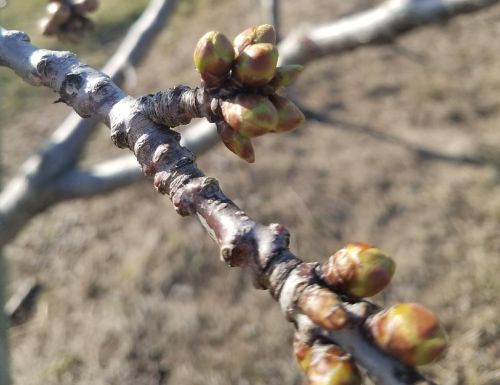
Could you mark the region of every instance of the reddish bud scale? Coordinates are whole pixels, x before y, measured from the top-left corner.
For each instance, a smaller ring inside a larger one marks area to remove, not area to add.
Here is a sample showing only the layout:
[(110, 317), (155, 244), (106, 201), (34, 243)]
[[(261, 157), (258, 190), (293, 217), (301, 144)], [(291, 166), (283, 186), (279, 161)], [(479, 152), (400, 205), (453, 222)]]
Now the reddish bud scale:
[(278, 122), (278, 114), (275, 108), (268, 98), (264, 96), (255, 94), (240, 94), (235, 97), (225, 101), (221, 105), (222, 114), (225, 120), (234, 130), (247, 137), (254, 137), (259, 136), (274, 130)]
[(305, 121), (305, 118), (301, 110), (288, 98), (277, 95), (271, 95), (270, 99), (276, 109), (278, 113), (278, 122), (274, 131), (279, 133), (289, 131), (295, 128)]
[(395, 264), (393, 260), (371, 245), (363, 243), (351, 243), (330, 257), (327, 263), (322, 266), (323, 279), (328, 284), (341, 290), (346, 294), (357, 297), (367, 297), (375, 295), (386, 287), (390, 281), (395, 271)]
[(210, 31), (201, 37), (197, 44), (193, 55), (195, 66), (197, 70), (208, 87), (215, 87), (219, 86), (228, 74), (231, 68), (234, 58), (234, 50), (228, 38), (224, 35), (215, 31)]
[(311, 320), (318, 325), (326, 329), (335, 330), (345, 327), (348, 321), (348, 316), (342, 305), (342, 303), (336, 294), (325, 288), (318, 286), (310, 286), (304, 290), (299, 299), (298, 305)]
[(218, 132), (223, 142), (228, 149), (249, 163), (253, 163), (255, 160), (255, 156), (253, 147), (250, 139), (247, 137), (230, 128), (228, 125), (223, 124), (218, 126)]
[(369, 329), (376, 343), (385, 351), (408, 365), (413, 366), (423, 365), (431, 362), (437, 359), (443, 353), (446, 348), (446, 341), (444, 333), (439, 324), (437, 317), (429, 310), (418, 304), (408, 303), (396, 305), (372, 317), (368, 322)]
[(293, 348), (295, 357), (299, 365), (304, 372), (308, 370), (310, 363), (312, 355), (312, 346), (299, 336), (297, 332), (294, 335)]
[(309, 365), (306, 374), (308, 378), (308, 385), (357, 385), (361, 384), (361, 376), (356, 366), (351, 358), (338, 347), (331, 345), (315, 345), (313, 346)]
[(293, 65), (287, 65), (277, 68), (275, 74), (273, 78), (270, 82), (270, 86), (275, 87), (285, 87), (295, 82), (298, 77), (303, 71), (304, 67), (301, 65), (297, 65), (291, 64)]
[(263, 43), (276, 44), (276, 33), (272, 25), (268, 24), (264, 24), (257, 27), (251, 27), (245, 30), (238, 35), (236, 37), (233, 41), (233, 43), (237, 56), (249, 45), (259, 43)]
[(274, 76), (278, 58), (278, 53), (277, 49), (274, 45), (267, 43), (257, 43), (246, 47), (237, 57), (234, 64), (232, 75), (237, 81), (246, 86), (265, 86)]

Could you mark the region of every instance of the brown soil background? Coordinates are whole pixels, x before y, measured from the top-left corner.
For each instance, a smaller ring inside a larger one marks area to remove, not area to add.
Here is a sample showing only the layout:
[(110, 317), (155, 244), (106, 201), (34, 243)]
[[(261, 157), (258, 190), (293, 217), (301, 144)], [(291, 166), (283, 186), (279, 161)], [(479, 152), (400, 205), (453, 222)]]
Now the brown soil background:
[[(451, 341), (447, 357), (423, 370), (445, 385), (500, 385), (500, 186), (499, 182), (500, 58), (500, 6), (476, 14), (460, 17), (444, 25), (428, 27), (401, 37), (394, 46), (372, 47), (310, 63), (295, 89), (303, 105), (330, 118), (330, 123), (310, 121), (293, 133), (256, 140), (257, 162), (250, 167), (219, 145), (198, 160), (206, 174), (219, 178), (222, 188), (251, 216), (263, 223), (278, 222), (285, 224), (292, 234), (292, 250), (306, 259), (323, 261), (350, 240), (374, 243), (394, 257), (398, 266), (394, 282), (376, 301), (385, 305), (414, 300), (432, 308), (440, 317)], [(63, 203), (37, 216), (5, 251), (10, 267), (10, 293), (26, 279), (34, 276), (47, 287), (32, 321), (11, 330), (12, 362), (15, 384), (248, 385), (301, 384), (303, 380), (291, 353), (292, 329), (268, 294), (254, 289), (245, 271), (228, 268), (219, 261), (217, 248), (194, 219), (178, 218), (166, 197), (159, 196), (148, 181), (106, 196)], [(197, 84), (191, 54), (198, 37), (213, 28), (234, 36), (241, 30), (263, 20), (255, 1), (184, 2), (137, 71), (138, 83), (127, 91), (136, 96), (180, 83)], [(24, 94), (36, 93), (38, 99), (20, 103), (15, 113), (4, 118), (2, 155), (6, 180), (14, 174), (20, 163), (38, 148), (68, 112), (68, 107), (48, 103), (56, 97), (48, 91), (26, 87)], [(303, 23), (320, 24), (377, 3), (370, 1), (335, 2), (324, 0), (284, 2), (282, 20), (285, 34)], [(124, 153), (113, 148), (106, 129), (101, 128), (86, 149), (85, 165)], [(468, 154), (482, 159), (480, 166), (420, 155), (415, 146), (450, 155)], [(104, 43), (101, 54), (82, 58), (99, 64), (115, 45)], [(127, 27), (115, 30), (117, 40)]]

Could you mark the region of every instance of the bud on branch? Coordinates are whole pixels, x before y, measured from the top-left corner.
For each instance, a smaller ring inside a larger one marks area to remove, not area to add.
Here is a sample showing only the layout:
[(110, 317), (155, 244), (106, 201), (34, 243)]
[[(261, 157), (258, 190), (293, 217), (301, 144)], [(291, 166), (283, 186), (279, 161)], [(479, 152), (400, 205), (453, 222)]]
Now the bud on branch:
[[(276, 133), (288, 131), (300, 125), (304, 120), (304, 116), (297, 106), (287, 98), (276, 93), (281, 91), (281, 87), (289, 85), (300, 75), (302, 67), (290, 65), (277, 69), (278, 53), (276, 45), (276, 34), (272, 25), (267, 24), (246, 29), (235, 38), (232, 45), (226, 36), (219, 32), (211, 31), (202, 36), (198, 42), (193, 55), (195, 66), (212, 101), (217, 100), (222, 115), (212, 119), (217, 123), (223, 121), (228, 125), (218, 125), (218, 132), (227, 148), (241, 158), (252, 163), (255, 158), (251, 138), (269, 133)], [(218, 114), (218, 109), (211, 109), (214, 114)]]
[(435, 315), (429, 310), (418, 304), (407, 303), (396, 305), (375, 315), (368, 322), (368, 327), (376, 343), (385, 351), (407, 364), (413, 366), (423, 365), (432, 362), (442, 355), (446, 347), (446, 342), (444, 334)]
[(132, 150), (145, 173), (154, 177), (154, 185), (160, 193), (168, 195), (180, 215), (196, 215), (220, 248), (223, 260), (230, 266), (249, 266), (255, 282), (261, 289), (268, 289), (296, 328), (299, 336), (312, 344), (311, 353), (304, 350), (298, 354), (312, 384), (359, 384), (355, 363), (365, 368), (368, 375), (378, 384), (430, 384), (411, 366), (431, 361), (444, 349), (444, 339), (434, 315), (418, 305), (400, 305), (380, 313), (378, 308), (356, 297), (375, 294), (388, 283), (395, 266), (380, 250), (366, 244), (351, 244), (329, 259), (328, 264), (304, 263), (289, 251), (289, 234), (284, 226), (277, 224), (265, 226), (253, 221), (223, 193), (215, 179), (206, 176), (195, 166), (193, 154), (179, 145), (179, 134), (169, 128), (201, 116), (217, 123), (226, 142), (237, 141), (240, 147), (233, 146), (233, 150), (252, 160), (247, 142), (228, 131), (221, 107), (222, 103), (240, 94), (267, 95), (264, 88), (256, 88), (249, 92), (231, 80), (232, 71), (217, 90), (179, 86), (166, 91), (136, 99), (126, 95), (104, 74), (80, 63), (72, 53), (41, 50), (31, 45), (25, 33), (0, 29), (0, 64), (11, 68), (22, 78), (34, 85), (44, 85), (59, 93), (60, 100), (73, 107), (82, 117), (96, 115), (110, 127), (113, 143)]
[(74, 43), (79, 43), (83, 40), (85, 31), (92, 31), (95, 27), (94, 22), (86, 16), (87, 13), (95, 11), (99, 4), (98, 0), (50, 0), (46, 8), (47, 16), (42, 19), (39, 24), (42, 34), (46, 36), (56, 35), (60, 40), (67, 41)]
[(321, 275), (325, 283), (347, 295), (357, 297), (369, 297), (375, 295), (386, 287), (389, 283), (395, 271), (395, 264), (393, 260), (385, 255), (377, 248), (367, 244), (361, 243), (351, 243), (330, 257), (327, 263), (321, 267)]
[(310, 344), (302, 340), (300, 336), (295, 335), (294, 340), (294, 352), (299, 365), (308, 377), (308, 385), (360, 385), (362, 381), (361, 376), (351, 356), (346, 353), (336, 345), (325, 345), (318, 343)]

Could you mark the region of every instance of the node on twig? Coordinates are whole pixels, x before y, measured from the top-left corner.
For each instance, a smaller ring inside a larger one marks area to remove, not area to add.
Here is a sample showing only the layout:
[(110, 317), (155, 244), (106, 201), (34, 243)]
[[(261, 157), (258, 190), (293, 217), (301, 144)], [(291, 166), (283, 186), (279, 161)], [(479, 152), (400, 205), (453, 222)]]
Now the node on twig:
[(248, 28), (239, 34), (232, 43), (226, 36), (219, 32), (213, 31), (207, 33), (198, 41), (194, 54), (195, 67), (200, 74), (205, 89), (211, 96), (220, 100), (220, 110), (223, 120), (216, 122), (220, 138), (229, 150), (248, 162), (254, 162), (255, 157), (251, 139), (268, 133), (277, 133), (292, 130), (304, 121), (304, 115), (296, 105), (286, 97), (284, 87), (294, 82), (302, 70), (302, 66), (290, 65), (277, 68), (278, 52), (276, 45), (276, 33), (271, 25), (265, 24), (260, 26)]

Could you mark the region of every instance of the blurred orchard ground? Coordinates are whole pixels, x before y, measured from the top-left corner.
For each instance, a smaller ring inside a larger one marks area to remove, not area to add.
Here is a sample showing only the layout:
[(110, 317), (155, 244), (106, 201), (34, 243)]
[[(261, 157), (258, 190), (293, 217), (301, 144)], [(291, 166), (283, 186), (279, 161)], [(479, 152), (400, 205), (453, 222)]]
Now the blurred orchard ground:
[[(263, 223), (281, 221), (292, 233), (292, 250), (306, 259), (322, 261), (350, 240), (374, 243), (392, 255), (398, 265), (394, 282), (376, 301), (384, 305), (407, 301), (419, 302), (436, 311), (450, 336), (450, 348), (445, 359), (424, 369), (441, 384), (500, 385), (500, 323), (499, 319), (500, 223), (500, 77), (499, 66), (500, 7), (456, 18), (443, 25), (426, 27), (398, 39), (395, 45), (365, 48), (308, 64), (296, 87), (297, 101), (330, 122), (311, 120), (293, 133), (256, 139), (257, 162), (249, 167), (220, 145), (198, 159), (201, 169), (219, 179), (222, 186), (249, 214)], [(286, 327), (281, 313), (267, 293), (255, 291), (247, 276), (220, 263), (216, 247), (195, 220), (177, 217), (168, 201), (157, 194), (148, 183), (140, 183), (106, 196), (63, 203), (36, 217), (5, 250), (9, 268), (11, 293), (28, 278), (34, 277), (46, 287), (32, 321), (10, 329), (14, 384), (239, 384), (300, 384), (302, 379), (291, 352), (292, 326)], [(124, 89), (135, 96), (180, 84), (196, 85), (199, 78), (192, 65), (192, 51), (199, 37), (208, 30), (217, 29), (232, 37), (246, 27), (264, 22), (257, 1), (179, 1), (174, 15)], [(14, 175), (20, 164), (40, 146), (70, 111), (65, 105), (47, 103), (56, 99), (50, 91), (26, 85), (5, 69), (0, 72), (0, 119), (4, 182)], [(148, 1), (106, 0), (92, 17), (99, 27), (79, 47), (39, 36), (35, 23), (44, 13), (45, 1), (12, 1), (0, 13), (0, 22), (4, 27), (28, 32), (36, 46), (72, 50), (91, 66), (102, 66)], [(336, 2), (315, 0), (306, 2), (282, 2), (282, 35), (306, 23), (317, 25), (380, 3), (375, 1)], [(83, 164), (90, 165), (123, 152), (112, 146), (107, 129), (101, 129), (87, 147)], [(464, 154), (478, 160), (477, 165), (457, 160)]]

